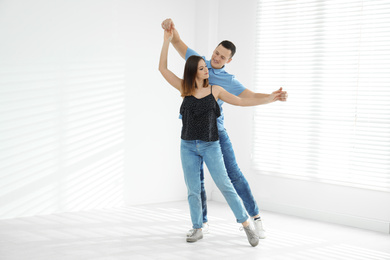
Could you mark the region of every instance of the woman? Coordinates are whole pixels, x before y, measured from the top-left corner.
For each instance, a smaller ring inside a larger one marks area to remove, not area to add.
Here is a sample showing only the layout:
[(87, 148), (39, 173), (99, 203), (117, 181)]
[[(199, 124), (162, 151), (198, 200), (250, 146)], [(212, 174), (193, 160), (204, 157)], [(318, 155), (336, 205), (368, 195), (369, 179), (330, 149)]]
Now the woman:
[[(166, 80), (174, 87), (182, 93), (183, 101), (180, 110), (182, 117), (183, 126), (181, 136), (181, 158), (183, 170), (188, 192), (188, 200), (190, 208), (191, 219), (193, 224), (193, 232), (187, 238), (187, 242), (194, 242), (203, 238), (202, 229), (202, 209), (200, 193), (201, 184), (199, 175), (201, 164), (201, 159), (204, 160), (214, 181), (226, 199), (236, 218), (238, 223), (242, 223), (249, 242), (253, 247), (258, 245), (259, 239), (251, 228), (248, 217), (239, 197), (229, 179), (226, 171), (218, 138), (217, 119), (220, 115), (220, 111), (217, 102), (218, 98), (233, 105), (244, 106), (252, 106), (261, 104), (262, 101), (255, 98), (240, 98), (229, 93), (219, 86), (210, 86), (208, 80), (208, 69), (204, 60), (198, 56), (192, 56), (187, 59), (184, 72), (183, 80), (179, 78), (167, 68), (167, 60), (169, 44), (172, 38), (172, 32), (164, 31), (164, 40), (160, 57), (159, 70)], [(275, 100), (279, 94), (274, 94)]]

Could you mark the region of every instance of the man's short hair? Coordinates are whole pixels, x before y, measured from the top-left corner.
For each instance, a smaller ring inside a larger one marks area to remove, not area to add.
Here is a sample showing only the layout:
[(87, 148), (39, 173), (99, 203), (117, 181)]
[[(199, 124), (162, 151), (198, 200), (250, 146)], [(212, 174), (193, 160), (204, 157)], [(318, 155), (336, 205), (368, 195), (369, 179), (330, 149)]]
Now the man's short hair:
[(230, 57), (231, 59), (234, 55), (236, 51), (236, 47), (231, 41), (225, 40), (223, 41), (217, 46), (221, 45), (225, 48), (231, 51), (231, 55)]

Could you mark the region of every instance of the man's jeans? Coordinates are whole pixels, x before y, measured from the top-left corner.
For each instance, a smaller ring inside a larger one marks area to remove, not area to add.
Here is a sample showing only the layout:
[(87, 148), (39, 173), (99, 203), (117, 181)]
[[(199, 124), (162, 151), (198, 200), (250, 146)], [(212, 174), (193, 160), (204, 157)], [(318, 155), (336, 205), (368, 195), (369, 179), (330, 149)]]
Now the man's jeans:
[[(238, 166), (233, 149), (232, 144), (226, 131), (227, 130), (219, 130), (219, 140), (221, 148), (226, 169), (229, 177), (237, 193), (242, 200), (244, 204), (246, 210), (251, 217), (255, 216), (259, 214), (259, 210), (248, 183)], [(206, 192), (204, 186), (204, 181), (203, 164), (202, 162), (201, 171), (201, 195), (202, 201), (203, 219), (203, 223), (208, 222), (207, 215), (207, 203)]]
[(235, 190), (227, 174), (222, 155), (221, 148), (219, 141), (211, 142), (206, 142), (198, 140), (189, 141), (185, 140), (181, 140), (181, 158), (185, 181), (188, 192), (188, 199), (192, 223), (194, 229), (202, 228), (202, 211), (201, 188), (200, 173), (201, 165), (205, 162), (215, 183), (227, 201), (235, 216), (238, 223), (242, 223), (246, 221), (248, 217), (240, 199)]

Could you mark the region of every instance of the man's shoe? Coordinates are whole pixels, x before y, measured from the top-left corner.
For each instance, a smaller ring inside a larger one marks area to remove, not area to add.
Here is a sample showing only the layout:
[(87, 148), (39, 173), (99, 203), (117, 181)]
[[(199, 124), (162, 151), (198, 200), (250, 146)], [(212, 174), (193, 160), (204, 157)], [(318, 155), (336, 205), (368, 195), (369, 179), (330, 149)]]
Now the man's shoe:
[(254, 220), (254, 224), (256, 233), (258, 235), (259, 239), (263, 239), (266, 238), (265, 229), (264, 231), (261, 219), (256, 219), (258, 220)]
[(189, 242), (194, 242), (198, 241), (198, 240), (203, 238), (203, 234), (202, 229), (192, 229), (191, 235), (187, 237), (186, 241)]
[(255, 232), (251, 227), (251, 225), (246, 226), (248, 227), (243, 227), (244, 230), (247, 236), (249, 242), (252, 247), (256, 247), (257, 246), (259, 242), (259, 238), (256, 234)]
[(204, 234), (208, 234), (209, 232), (209, 224), (207, 223), (203, 223), (202, 228), (203, 235)]

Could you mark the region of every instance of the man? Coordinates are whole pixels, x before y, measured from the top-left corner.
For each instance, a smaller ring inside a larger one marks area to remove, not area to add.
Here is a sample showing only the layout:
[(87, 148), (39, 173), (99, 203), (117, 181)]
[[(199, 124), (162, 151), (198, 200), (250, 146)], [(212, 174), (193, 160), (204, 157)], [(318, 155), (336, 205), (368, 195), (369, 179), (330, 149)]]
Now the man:
[[(225, 166), (229, 177), (237, 193), (243, 201), (246, 210), (253, 220), (257, 235), (264, 240), (265, 235), (257, 204), (253, 196), (248, 183), (237, 164), (233, 148), (228, 135), (224, 126), (224, 116), (222, 110), (223, 101), (217, 100), (221, 110), (221, 115), (218, 119), (218, 131), (220, 144), (224, 159)], [(209, 81), (211, 85), (219, 85), (234, 95), (245, 98), (251, 97), (260, 99), (266, 104), (275, 101), (271, 99), (270, 94), (255, 93), (246, 88), (232, 75), (225, 71), (225, 65), (231, 62), (236, 50), (234, 44), (229, 41), (223, 41), (215, 49), (210, 60), (206, 60), (206, 64), (209, 70)], [(201, 56), (186, 45), (181, 39), (171, 19), (167, 19), (162, 22), (162, 28), (167, 31), (173, 32), (172, 44), (179, 54), (186, 60), (193, 55)], [(201, 167), (201, 194), (203, 213), (203, 225), (204, 233), (208, 233), (208, 228), (206, 194), (204, 187), (204, 180), (203, 167)], [(287, 92), (280, 89), (272, 93), (281, 93), (277, 100), (282, 101), (287, 101)]]

